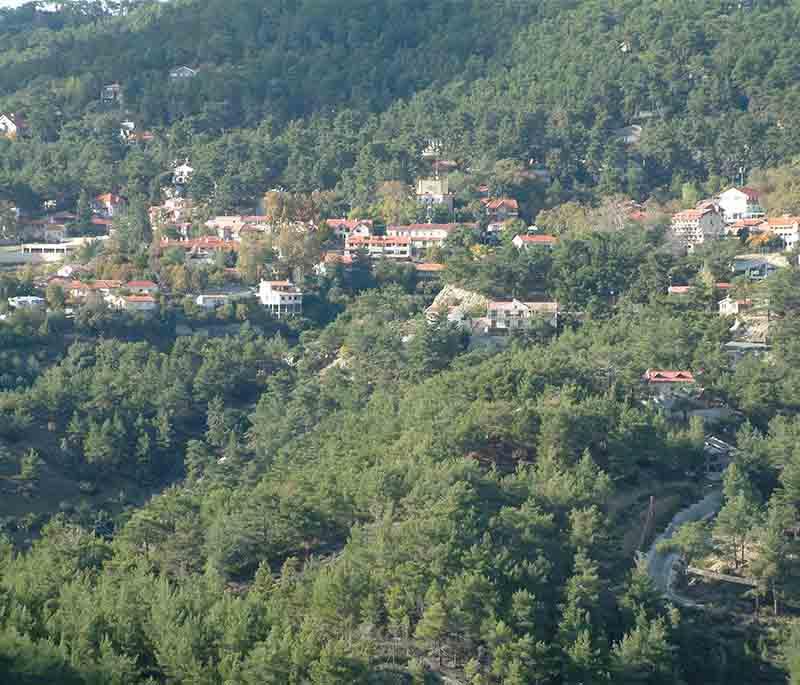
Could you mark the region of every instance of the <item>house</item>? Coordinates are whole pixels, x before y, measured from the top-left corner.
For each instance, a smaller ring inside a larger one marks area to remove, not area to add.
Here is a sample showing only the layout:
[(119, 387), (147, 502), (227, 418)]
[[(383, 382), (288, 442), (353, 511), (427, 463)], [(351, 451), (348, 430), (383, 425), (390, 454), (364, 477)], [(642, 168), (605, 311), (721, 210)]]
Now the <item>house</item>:
[(652, 394), (662, 397), (667, 397), (679, 392), (694, 388), (696, 385), (695, 377), (691, 371), (683, 370), (664, 370), (648, 369), (644, 374), (643, 379), (649, 390)]
[(118, 83), (111, 83), (103, 86), (101, 90), (101, 101), (105, 103), (115, 103), (121, 101), (122, 97), (122, 86)]
[(43, 298), (35, 296), (19, 296), (9, 298), (8, 301), (9, 306), (14, 309), (25, 310), (31, 310), (44, 309), (46, 306), (46, 300)]
[(159, 288), (157, 284), (148, 280), (140, 280), (136, 281), (130, 281), (124, 285), (124, 289), (136, 294), (156, 295), (159, 291)]
[(708, 479), (714, 481), (718, 481), (722, 479), (725, 471), (732, 461), (736, 453), (736, 449), (734, 447), (722, 440), (713, 436), (707, 436), (704, 442), (705, 472)]
[(317, 275), (326, 276), (335, 269), (335, 267), (340, 265), (344, 270), (348, 270), (352, 269), (353, 263), (353, 257), (350, 255), (346, 255), (333, 252), (325, 252), (322, 261), (313, 268)]
[(182, 186), (189, 183), (194, 172), (194, 168), (189, 165), (188, 160), (183, 163), (175, 166), (173, 170), (173, 184), (177, 186)]
[(195, 208), (193, 200), (178, 197), (167, 199), (162, 205), (149, 207), (149, 217), (152, 225), (157, 228), (164, 228), (168, 226), (181, 224), (190, 222)]
[(207, 310), (212, 310), (225, 305), (230, 302), (234, 302), (238, 300), (250, 298), (253, 294), (251, 290), (231, 290), (231, 291), (216, 293), (206, 293), (198, 295), (195, 299), (195, 304), (200, 307)]
[(763, 218), (751, 218), (749, 219), (739, 219), (731, 223), (726, 224), (725, 233), (730, 236), (740, 237), (745, 230), (749, 234), (764, 232), (763, 231), (765, 230)]
[(436, 281), (440, 280), (443, 273), (446, 269), (445, 264), (433, 263), (418, 263), (414, 265), (418, 281)]
[(800, 217), (785, 215), (781, 217), (766, 219), (761, 225), (762, 228), (771, 232), (781, 238), (787, 251), (793, 251), (800, 243)]
[(203, 238), (178, 240), (162, 239), (159, 245), (162, 250), (174, 248), (182, 250), (192, 257), (197, 258), (203, 258), (219, 252), (237, 252), (240, 248), (240, 243), (233, 241), (227, 241), (219, 239), (215, 237), (201, 237)]
[(626, 126), (615, 130), (613, 135), (627, 145), (635, 145), (640, 144), (643, 130), (641, 125), (636, 124)]
[(522, 302), (515, 299), (511, 301), (490, 301), (487, 309), (488, 333), (528, 329), (536, 316), (545, 316), (553, 326), (557, 326), (558, 318), (558, 302)]
[(771, 350), (769, 345), (765, 343), (742, 341), (732, 341), (724, 344), (724, 350), (731, 359), (734, 365), (740, 361), (748, 357), (761, 357)]
[(346, 239), (344, 253), (345, 257), (352, 257), (361, 251), (365, 251), (370, 258), (382, 258), (402, 260), (407, 260), (411, 258), (411, 241), (410, 237), (390, 236), (378, 236), (364, 237), (355, 236)]
[(738, 188), (734, 187), (725, 191), (718, 196), (717, 201), (719, 205), (724, 219), (726, 223), (732, 223), (739, 219), (750, 219), (764, 216), (764, 211), (760, 204), (760, 196), (757, 190), (746, 187)]
[(109, 192), (96, 196), (91, 203), (91, 208), (94, 214), (98, 215), (103, 218), (110, 219), (118, 215), (123, 209), (125, 204), (123, 199), (118, 195)]
[(672, 234), (682, 247), (690, 251), (697, 245), (720, 238), (724, 232), (724, 221), (720, 212), (712, 205), (699, 209), (686, 210), (673, 215), (671, 223)]
[(449, 182), (447, 177), (437, 178), (429, 178), (419, 179), (417, 183), (416, 192), (417, 201), (422, 205), (431, 206), (436, 205), (446, 207), (448, 211), (453, 211), (454, 198), (453, 194), (449, 192)]
[(770, 255), (748, 254), (738, 256), (733, 259), (731, 269), (735, 276), (743, 275), (752, 281), (759, 281), (765, 279), (774, 273), (780, 268), (784, 268), (788, 266), (788, 260), (782, 255)]
[(527, 235), (519, 234), (512, 240), (512, 244), (520, 250), (524, 249), (526, 250), (537, 247), (541, 247), (551, 249), (556, 245), (557, 239), (555, 236), (540, 234)]
[(214, 231), (221, 240), (231, 240), (238, 239), (241, 231), (245, 224), (244, 216), (236, 215), (225, 215), (221, 216), (216, 216), (205, 222), (206, 227)]
[(753, 308), (753, 301), (750, 299), (734, 299), (729, 296), (719, 302), (718, 306), (720, 316), (736, 316)]
[(302, 314), (302, 306), (303, 294), (291, 281), (261, 281), (259, 288), (259, 299), (262, 305), (268, 309), (275, 318), (284, 318), (292, 316), (298, 316)]
[(182, 64), (181, 66), (171, 69), (169, 73), (169, 78), (172, 80), (187, 80), (193, 78), (197, 74), (196, 70)]
[(353, 236), (368, 237), (372, 235), (373, 227), (373, 220), (367, 220), (329, 219), (325, 222), (338, 239), (342, 240)]
[(131, 295), (127, 296), (119, 295), (108, 295), (105, 299), (112, 308), (132, 313), (151, 313), (158, 309), (158, 304), (155, 298), (150, 295)]
[(519, 206), (517, 200), (503, 197), (505, 198), (486, 198), (481, 201), (485, 212), (491, 223), (496, 223), (518, 218), (519, 214)]
[(14, 140), (23, 135), (27, 127), (21, 115), (10, 113), (0, 113), (0, 136), (10, 140)]
[(689, 285), (673, 285), (668, 287), (668, 294), (672, 296), (684, 296), (692, 293), (693, 287)]

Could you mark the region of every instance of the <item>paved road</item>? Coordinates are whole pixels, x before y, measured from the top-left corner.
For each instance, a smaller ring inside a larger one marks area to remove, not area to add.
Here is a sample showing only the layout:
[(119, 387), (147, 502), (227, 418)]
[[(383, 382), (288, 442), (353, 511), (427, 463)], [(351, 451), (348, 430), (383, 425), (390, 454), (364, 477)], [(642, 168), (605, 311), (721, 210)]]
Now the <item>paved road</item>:
[(683, 524), (708, 518), (716, 514), (722, 506), (722, 492), (716, 488), (701, 500), (677, 513), (665, 531), (660, 535), (656, 539), (645, 557), (648, 573), (653, 580), (657, 588), (670, 600), (679, 605), (690, 607), (699, 607), (697, 603), (681, 597), (675, 593), (673, 589), (676, 564), (680, 557), (679, 553), (671, 552), (659, 552), (657, 548), (659, 543), (672, 537), (677, 529)]

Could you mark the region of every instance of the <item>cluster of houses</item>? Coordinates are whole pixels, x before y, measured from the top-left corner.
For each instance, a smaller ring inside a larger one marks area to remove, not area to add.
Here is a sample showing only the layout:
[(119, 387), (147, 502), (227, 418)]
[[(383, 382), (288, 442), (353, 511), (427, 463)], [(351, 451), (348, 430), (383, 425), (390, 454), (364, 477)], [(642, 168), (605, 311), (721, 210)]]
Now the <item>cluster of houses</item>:
[(160, 291), (157, 284), (148, 280), (138, 280), (125, 282), (117, 280), (96, 280), (89, 282), (57, 276), (48, 281), (48, 285), (57, 285), (61, 287), (70, 302), (74, 304), (80, 304), (103, 301), (113, 309), (130, 312), (151, 313), (158, 309), (158, 301), (156, 297)]
[(682, 247), (690, 251), (703, 243), (727, 237), (739, 237), (745, 229), (750, 235), (759, 234), (779, 238), (787, 251), (793, 251), (800, 243), (800, 217), (794, 216), (767, 217), (761, 204), (759, 191), (745, 187), (740, 188), (732, 187), (714, 198), (701, 201), (696, 207), (679, 212), (672, 217), (671, 228), (673, 236)]

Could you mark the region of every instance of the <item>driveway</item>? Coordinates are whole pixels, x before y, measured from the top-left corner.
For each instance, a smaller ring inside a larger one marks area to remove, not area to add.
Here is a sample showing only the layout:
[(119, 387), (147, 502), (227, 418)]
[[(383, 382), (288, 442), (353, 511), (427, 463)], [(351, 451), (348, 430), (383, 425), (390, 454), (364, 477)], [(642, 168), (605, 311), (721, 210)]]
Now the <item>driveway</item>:
[(679, 596), (673, 591), (676, 564), (680, 558), (680, 554), (675, 552), (659, 552), (657, 548), (660, 543), (671, 538), (679, 527), (686, 523), (697, 521), (712, 517), (719, 511), (722, 505), (722, 491), (717, 488), (712, 491), (701, 500), (677, 513), (665, 531), (658, 536), (645, 556), (647, 570), (657, 589), (669, 600), (682, 606), (691, 607), (699, 607), (697, 603)]

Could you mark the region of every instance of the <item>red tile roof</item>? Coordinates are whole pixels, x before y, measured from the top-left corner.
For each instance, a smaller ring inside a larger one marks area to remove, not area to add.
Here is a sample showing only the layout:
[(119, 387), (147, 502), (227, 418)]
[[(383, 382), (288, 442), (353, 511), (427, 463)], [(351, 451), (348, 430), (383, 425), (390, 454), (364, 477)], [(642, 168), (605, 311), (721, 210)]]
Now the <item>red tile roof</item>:
[(544, 244), (553, 245), (558, 241), (557, 237), (549, 235), (523, 235), (521, 234), (517, 236), (523, 243), (530, 244)]
[(504, 207), (514, 211), (518, 211), (519, 207), (517, 200), (512, 198), (487, 198), (481, 201), (489, 211), (495, 211)]
[(446, 268), (444, 264), (432, 263), (421, 263), (415, 265), (415, 269), (420, 272), (428, 272), (432, 273), (444, 271)]
[(138, 281), (131, 281), (126, 284), (126, 288), (146, 288), (151, 289), (157, 287), (157, 284), (151, 281), (147, 280), (142, 280)]
[(407, 245), (411, 243), (411, 238), (404, 236), (395, 237), (385, 236), (374, 236), (370, 237), (360, 236), (352, 236), (347, 239), (347, 246), (374, 246)]
[(643, 377), (648, 383), (695, 383), (694, 375), (689, 371), (660, 370), (648, 369)]

